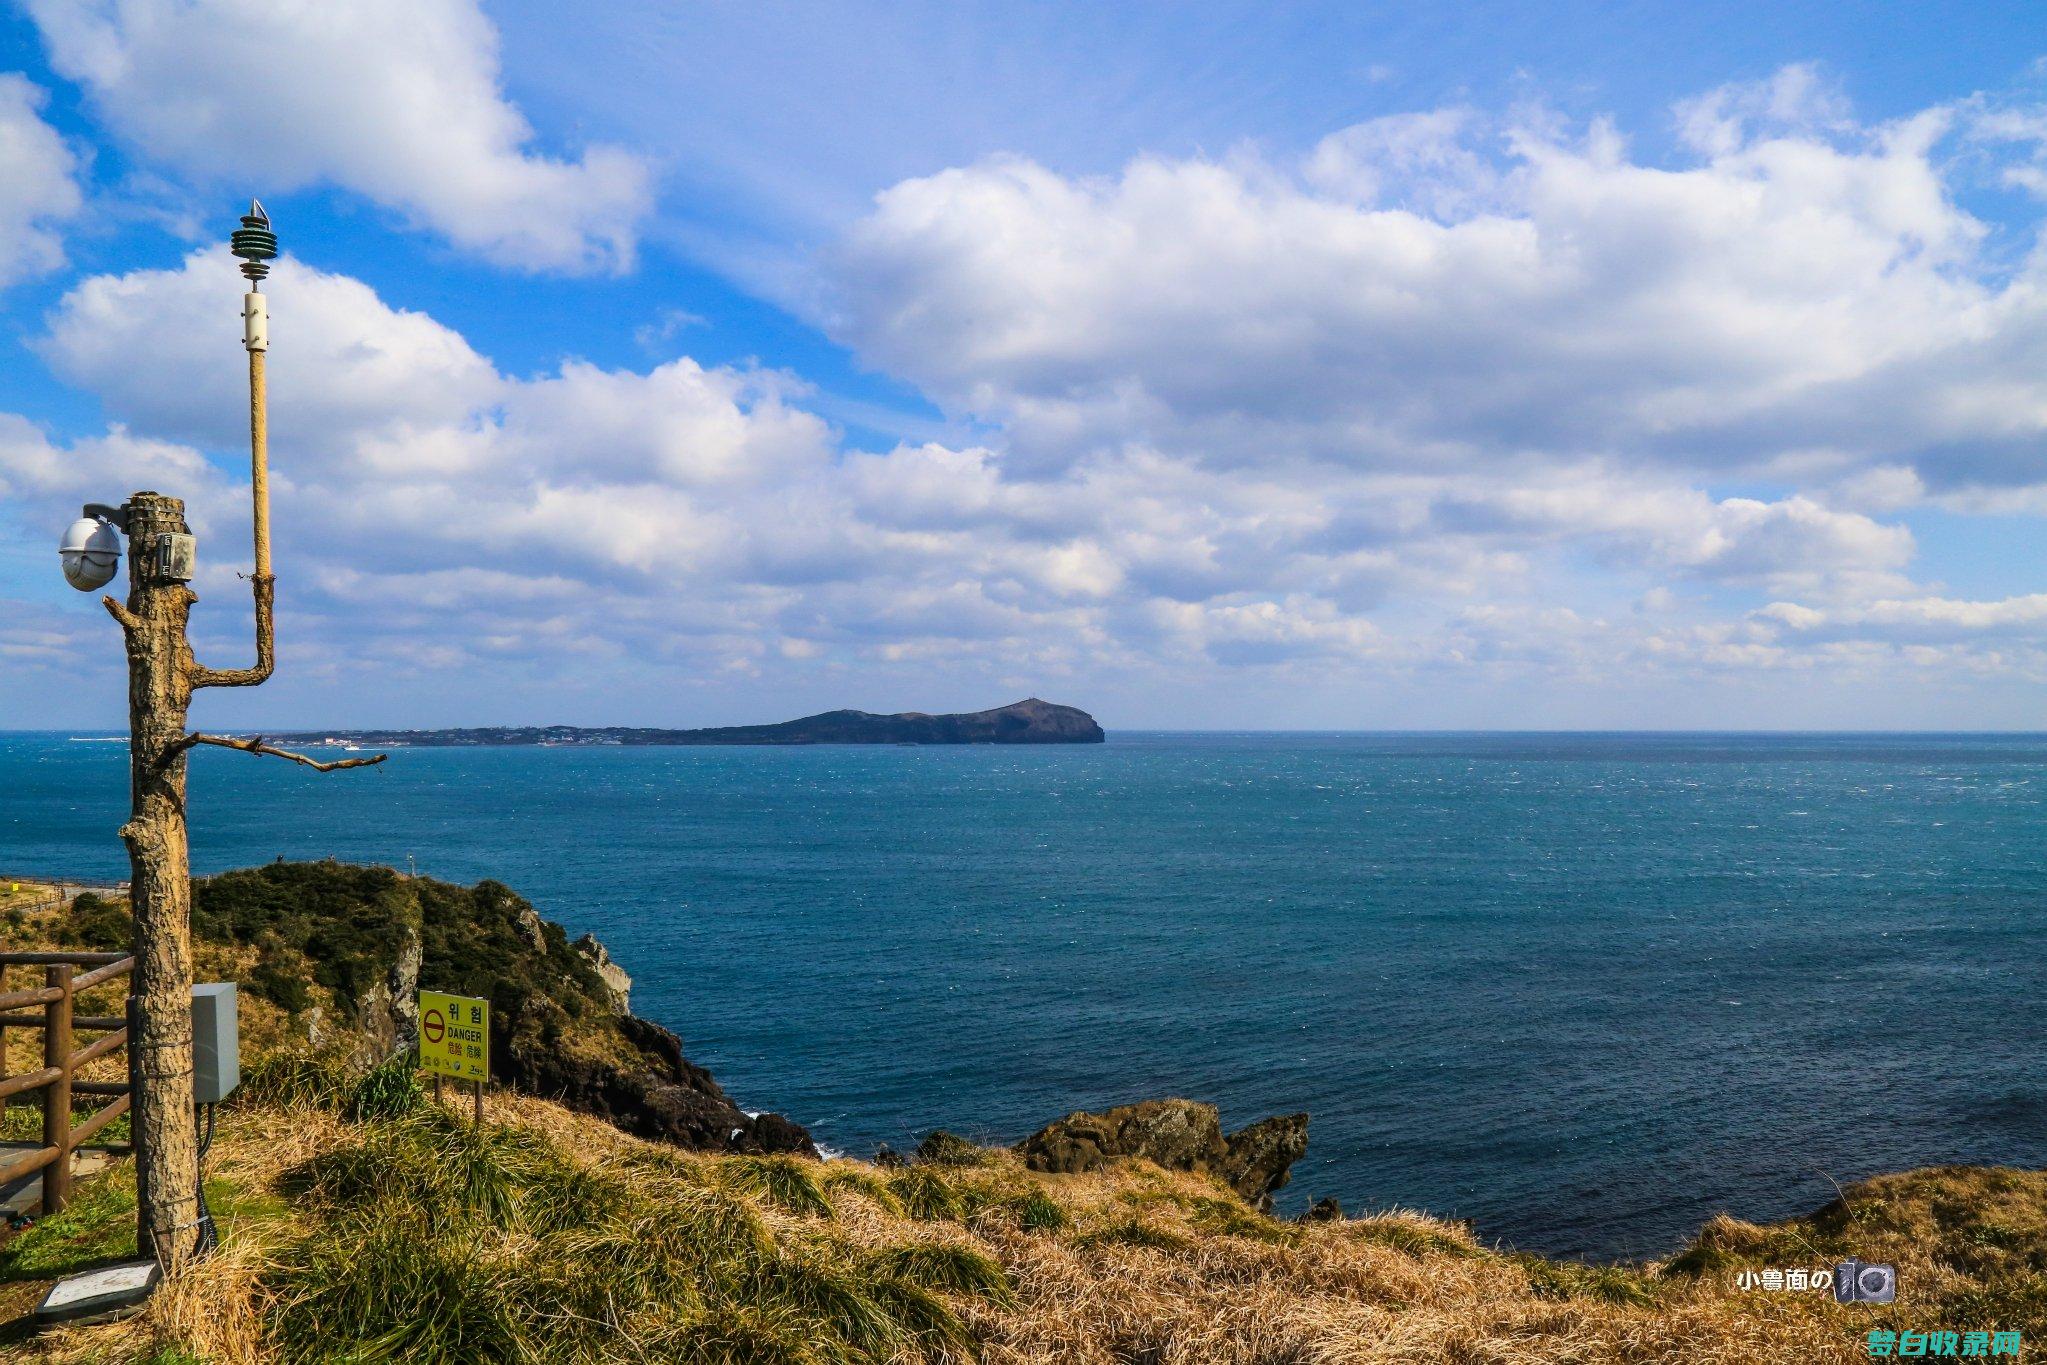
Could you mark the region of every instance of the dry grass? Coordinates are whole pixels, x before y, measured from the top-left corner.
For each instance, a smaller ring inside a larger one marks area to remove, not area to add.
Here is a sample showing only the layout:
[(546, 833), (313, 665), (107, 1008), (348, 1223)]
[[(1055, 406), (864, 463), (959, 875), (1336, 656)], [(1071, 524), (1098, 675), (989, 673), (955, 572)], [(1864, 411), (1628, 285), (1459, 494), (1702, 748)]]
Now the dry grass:
[[(490, 1306), (484, 1335), (456, 1301), (448, 1329), (472, 1344), (427, 1360), (900, 1362), (978, 1358), (992, 1365), (1304, 1365), (1387, 1361), (1473, 1365), (1864, 1360), (1869, 1327), (2047, 1331), (2039, 1316), (2047, 1257), (2047, 1175), (1957, 1168), (1870, 1180), (1813, 1217), (1764, 1228), (1720, 1218), (1666, 1266), (1593, 1269), (1486, 1248), (1461, 1227), (1407, 1211), (1305, 1227), (1258, 1217), (1211, 1182), (1134, 1163), (1086, 1176), (1032, 1175), (1004, 1152), (973, 1164), (889, 1172), (858, 1163), (697, 1156), (643, 1142), (539, 1099), (495, 1096), (471, 1184), (477, 1212), (452, 1214), (484, 1272), (446, 1291)], [(418, 1119), (351, 1125), (323, 1106), (245, 1108), (226, 1121), (209, 1174), (250, 1194), (261, 1214), (230, 1223), (224, 1250), (126, 1324), (61, 1332), (15, 1346), (21, 1360), (73, 1365), (199, 1360), (234, 1365), (345, 1357), (360, 1334), (308, 1345), (306, 1306), (343, 1302), (345, 1288), (319, 1267), (346, 1266), (344, 1237), (397, 1235), (419, 1211), (394, 1195), (412, 1175)], [(1841, 1307), (1822, 1294), (1740, 1292), (1733, 1278), (1742, 1267), (1828, 1264), (1843, 1251), (1900, 1263), (1902, 1294), (1894, 1310)], [(967, 1329), (961, 1338), (902, 1328), (887, 1284), (912, 1285)], [(681, 1259), (635, 1256), (679, 1228), (695, 1250)], [(613, 1274), (600, 1282), (589, 1267), (608, 1257)], [(611, 1324), (594, 1333), (579, 1313)]]

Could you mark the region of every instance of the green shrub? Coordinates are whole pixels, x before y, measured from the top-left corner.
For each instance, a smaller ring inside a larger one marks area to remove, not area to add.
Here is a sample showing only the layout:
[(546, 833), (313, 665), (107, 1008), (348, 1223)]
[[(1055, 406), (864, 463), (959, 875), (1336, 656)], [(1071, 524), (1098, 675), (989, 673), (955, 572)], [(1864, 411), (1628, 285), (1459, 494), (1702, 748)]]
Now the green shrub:
[(1432, 1254), (1470, 1260), (1487, 1254), (1461, 1240), (1426, 1227), (1399, 1219), (1360, 1219), (1345, 1225), (1344, 1234), (1356, 1240), (1383, 1244), (1418, 1260)]
[(984, 1164), (990, 1155), (986, 1150), (956, 1135), (941, 1129), (928, 1134), (919, 1144), (914, 1153), (914, 1160), (921, 1164), (953, 1166), (975, 1166)]
[(392, 869), (326, 862), (276, 863), (195, 880), (191, 921), (195, 935), (260, 949), (262, 958), (249, 986), (289, 1010), (308, 1004), (302, 972), (333, 993), (346, 1008), (358, 1009), (369, 991), (383, 982), (408, 941), (417, 938), (421, 956), (420, 981), (434, 989), (492, 1000), (494, 1036), (507, 1037), (523, 1020), (534, 1019), (542, 1036), (592, 1012), (609, 1019), (609, 995), (590, 964), (570, 946), (561, 926), (541, 921), (537, 947), (523, 918), (533, 907), (503, 885), (490, 880), (465, 888), (427, 878), (405, 878)]
[(1063, 1208), (1040, 1189), (1034, 1189), (1017, 1199), (1014, 1204), (1020, 1226), (1027, 1231), (1058, 1231), (1070, 1226), (1071, 1220)]
[(227, 1103), (236, 1107), (277, 1107), (287, 1109), (320, 1108), (338, 1111), (352, 1095), (359, 1079), (340, 1058), (331, 1054), (294, 1051), (270, 1053), (255, 1060), (244, 1070), (241, 1084)]
[(1092, 1230), (1075, 1239), (1075, 1245), (1083, 1248), (1113, 1245), (1127, 1245), (1166, 1251), (1179, 1251), (1188, 1247), (1188, 1240), (1178, 1233), (1132, 1215)]
[(733, 1187), (761, 1197), (786, 1211), (802, 1215), (831, 1218), (835, 1210), (815, 1175), (815, 1164), (784, 1155), (736, 1157), (721, 1163), (722, 1174)]
[(347, 1107), (347, 1117), (356, 1122), (398, 1119), (418, 1112), (427, 1103), (427, 1096), (418, 1076), (418, 1060), (416, 1050), (407, 1051), (369, 1070), (353, 1088)]
[(888, 1179), (888, 1189), (908, 1216), (922, 1220), (962, 1220), (966, 1215), (966, 1207), (958, 1192), (932, 1168), (913, 1167), (897, 1173)]
[(1217, 1235), (1242, 1238), (1270, 1244), (1291, 1244), (1299, 1239), (1298, 1229), (1257, 1213), (1236, 1201), (1212, 1198), (1197, 1198), (1193, 1204), (1192, 1221), (1199, 1230)]
[(126, 903), (109, 900), (89, 891), (78, 893), (69, 905), (66, 918), (60, 931), (67, 945), (102, 951), (127, 951), (133, 944), (133, 920)]
[(310, 1241), (302, 1264), (279, 1275), (274, 1286), (282, 1302), (275, 1318), (275, 1335), (286, 1362), (323, 1365), (333, 1362), (405, 1362), (409, 1365), (490, 1365), (531, 1360), (531, 1332), (515, 1277), (472, 1239), (455, 1236), (401, 1210), (387, 1208), (368, 1218), (349, 1221)]
[(246, 975), (246, 984), (252, 993), (269, 1000), (290, 1013), (296, 1014), (308, 1008), (313, 1002), (312, 991), (304, 976), (297, 970), (271, 955), (264, 955)]
[(1617, 1267), (1548, 1261), (1536, 1256), (1522, 1254), (1511, 1259), (1527, 1273), (1531, 1291), (1537, 1298), (1560, 1301), (1589, 1299), (1619, 1305), (1650, 1307), (1658, 1301), (1654, 1289), (1637, 1273)]
[(1008, 1276), (994, 1260), (975, 1248), (949, 1243), (920, 1243), (886, 1249), (869, 1255), (868, 1266), (878, 1275), (929, 1290), (970, 1295), (1005, 1304), (1013, 1301), (1013, 1291)]

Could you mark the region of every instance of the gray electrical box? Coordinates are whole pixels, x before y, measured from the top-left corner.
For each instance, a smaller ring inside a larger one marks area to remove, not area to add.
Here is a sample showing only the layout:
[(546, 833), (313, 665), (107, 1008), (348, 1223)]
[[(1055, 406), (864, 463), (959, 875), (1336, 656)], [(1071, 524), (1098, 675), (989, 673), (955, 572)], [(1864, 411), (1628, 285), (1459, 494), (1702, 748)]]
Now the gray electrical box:
[(204, 1104), (217, 1103), (226, 1098), (239, 1085), (238, 998), (235, 982), (196, 984), (192, 990), (194, 1083), (194, 1102)]
[(187, 583), (196, 575), (196, 540), (192, 535), (180, 533), (159, 533), (154, 541), (155, 557), (154, 573), (158, 578)]

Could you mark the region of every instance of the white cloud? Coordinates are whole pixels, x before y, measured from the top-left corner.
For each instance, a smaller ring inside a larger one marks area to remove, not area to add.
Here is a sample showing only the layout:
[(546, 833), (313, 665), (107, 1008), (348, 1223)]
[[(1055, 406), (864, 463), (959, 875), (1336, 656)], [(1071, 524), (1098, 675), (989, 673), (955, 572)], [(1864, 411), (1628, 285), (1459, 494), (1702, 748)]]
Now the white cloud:
[(1736, 154), (1758, 129), (1774, 134), (1809, 134), (1853, 130), (1848, 102), (1842, 92), (1813, 63), (1797, 63), (1785, 66), (1763, 81), (1729, 83), (1699, 96), (1677, 102), (1674, 110), (1680, 134), (1694, 150), (1714, 157)]
[[(1805, 497), (1715, 499), (1665, 473), (1600, 463), (1531, 463), (1512, 476), (1287, 463), (1221, 465), (1132, 443), (1094, 452), (1045, 477), (1021, 478), (1001, 450), (924, 444), (882, 452), (844, 452), (789, 376), (677, 360), (640, 372), (569, 361), (552, 375), (510, 378), (434, 318), (392, 308), (363, 283), (284, 260), (273, 279), (272, 424), (280, 543), (308, 547), (285, 579), (342, 634), (414, 663), (456, 649), (560, 647), (566, 622), (579, 650), (703, 648), (724, 663), (751, 661), (767, 640), (803, 640), (756, 667), (849, 655), (904, 660), (1088, 657), (1113, 666), (1417, 663), (1430, 658), (1536, 658), (1534, 650), (1473, 643), (1556, 582), (1562, 556), (1583, 554), (1635, 579), (1683, 578), (1837, 599), (1903, 587), (1910, 533)], [(246, 435), (230, 268), (203, 251), (173, 269), (87, 279), (54, 309), (42, 352), (125, 424), (216, 451), (234, 469)], [(36, 437), (10, 465), (64, 495), (119, 496), (100, 445), (60, 451)], [(151, 446), (171, 485), (199, 484), (236, 525), (235, 493), (186, 446)], [(1398, 636), (1370, 617), (1387, 606), (1423, 613)], [(1429, 607), (1463, 613), (1449, 635), (1430, 634)], [(690, 600), (680, 617), (656, 604), (676, 591)], [(233, 537), (208, 553), (229, 564), (241, 554)]]
[(80, 210), (79, 159), (61, 136), (40, 117), (46, 95), (19, 73), (0, 73), (0, 286), (54, 270), (64, 259), (63, 243), (56, 229)]
[(1793, 603), (1775, 602), (1757, 612), (1758, 619), (1776, 622), (1798, 633), (1842, 636), (1862, 634), (1909, 640), (1961, 640), (1975, 637), (2005, 635), (2047, 641), (2047, 594), (2038, 593), (1993, 600), (1956, 599), (1936, 596), (1876, 600), (1864, 604), (1821, 611)]
[(639, 158), (616, 147), (594, 146), (569, 159), (538, 150), (533, 130), (501, 90), (497, 33), (472, 0), (351, 0), (337, 5), (296, 0), (29, 0), (56, 71), (85, 87), (97, 112), (125, 141), (187, 175), (272, 191), (319, 183), (334, 183), (374, 200), (494, 261), (522, 268), (576, 271), (624, 269), (632, 262), (637, 228), (650, 207), (650, 168)]
[[(639, 370), (568, 361), (545, 375), (509, 376), (441, 321), (395, 307), (361, 282), (284, 260), (273, 279), (273, 424), (283, 596), (317, 668), (386, 667), (433, 676), (475, 664), (734, 678), (863, 676), (1163, 680), (1478, 676), (1604, 686), (1627, 679), (1923, 669), (1930, 655), (2023, 674), (2042, 658), (2028, 637), (1986, 646), (1912, 579), (1915, 539), (1895, 514), (1928, 501), (2047, 492), (2033, 452), (2047, 420), (2047, 313), (2032, 276), (1995, 274), (1932, 156), (1940, 117), (1863, 130), (1789, 78), (1765, 90), (1718, 92), (1698, 163), (1674, 170), (1637, 164), (1611, 128), (1569, 139), (1460, 112), (1382, 121), (1329, 139), (1300, 167), (1142, 159), (1111, 181), (1072, 180), (1018, 159), (984, 163), (890, 189), (839, 256), (843, 332), (868, 358), (990, 425), (982, 442), (848, 450), (792, 375), (681, 358)], [(244, 495), (191, 449), (237, 469), (245, 431), (232, 267), (203, 252), (176, 268), (84, 280), (53, 310), (41, 351), (60, 374), (97, 395), (125, 432), (70, 448), (0, 427), (0, 494), (118, 496), (118, 456), (200, 489), (207, 510)], [(237, 534), (208, 553), (224, 573), (241, 547)]]
[(0, 412), (0, 499), (15, 513), (47, 527), (52, 547), (63, 524), (78, 516), (80, 507), (87, 501), (118, 504), (132, 491), (154, 488), (187, 498), (194, 519), (203, 522), (227, 484), (197, 450), (170, 442), (134, 436), (119, 426), (103, 436), (66, 445), (52, 442), (44, 431), (20, 416)]
[(875, 364), (915, 380), (952, 411), (1004, 426), (1020, 458), (1047, 469), (1133, 438), (1192, 461), (1253, 465), (1294, 458), (1373, 469), (1481, 469), (1534, 454), (1571, 464), (1597, 458), (1676, 470), (1696, 478), (1825, 479), (1880, 465), (1911, 471), (1930, 489), (2040, 481), (2047, 420), (2047, 302), (2040, 274), (1983, 254), (1984, 227), (1954, 201), (1935, 150), (1955, 120), (1942, 109), (1876, 128), (1843, 125), (1838, 109), (1793, 72), (1761, 91), (1717, 93), (1707, 152), (1674, 169), (1633, 160), (1619, 132), (1598, 122), (1570, 137), (1536, 120), (1489, 126), (1463, 109), (1375, 122), (1331, 135), (1300, 165), (1139, 157), (1112, 179), (1071, 179), (1025, 160), (1001, 157), (892, 186), (836, 255), (837, 332)]
[[(368, 438), (406, 447), (402, 459), (448, 467), (462, 464), (461, 439), (468, 418), (497, 402), (505, 381), (459, 334), (421, 313), (392, 308), (358, 280), (309, 269), (286, 257), (277, 264), (271, 281), (273, 346), (268, 366), (275, 416), (272, 436), (282, 453), (322, 461), (361, 454)], [(229, 450), (246, 439), (246, 373), (236, 361), (241, 348), (241, 280), (225, 253), (201, 250), (189, 255), (180, 268), (87, 278), (68, 292), (52, 316), (40, 350), (60, 377), (99, 395), (115, 419), (179, 440)]]

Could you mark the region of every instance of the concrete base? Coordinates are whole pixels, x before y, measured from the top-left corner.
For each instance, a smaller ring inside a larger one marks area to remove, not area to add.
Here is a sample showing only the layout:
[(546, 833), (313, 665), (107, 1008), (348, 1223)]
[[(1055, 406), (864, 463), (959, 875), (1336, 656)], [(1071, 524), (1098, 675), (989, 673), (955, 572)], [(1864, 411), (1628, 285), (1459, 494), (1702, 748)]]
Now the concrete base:
[[(41, 1216), (42, 1173), (38, 1172), (0, 1187), (0, 1225), (22, 1215)], [(72, 1165), (74, 1188), (78, 1181), (98, 1173), (110, 1164), (112, 1157), (105, 1151), (87, 1148), (74, 1152)], [(25, 1142), (0, 1143), (0, 1162), (19, 1153), (37, 1150), (40, 1144)]]

